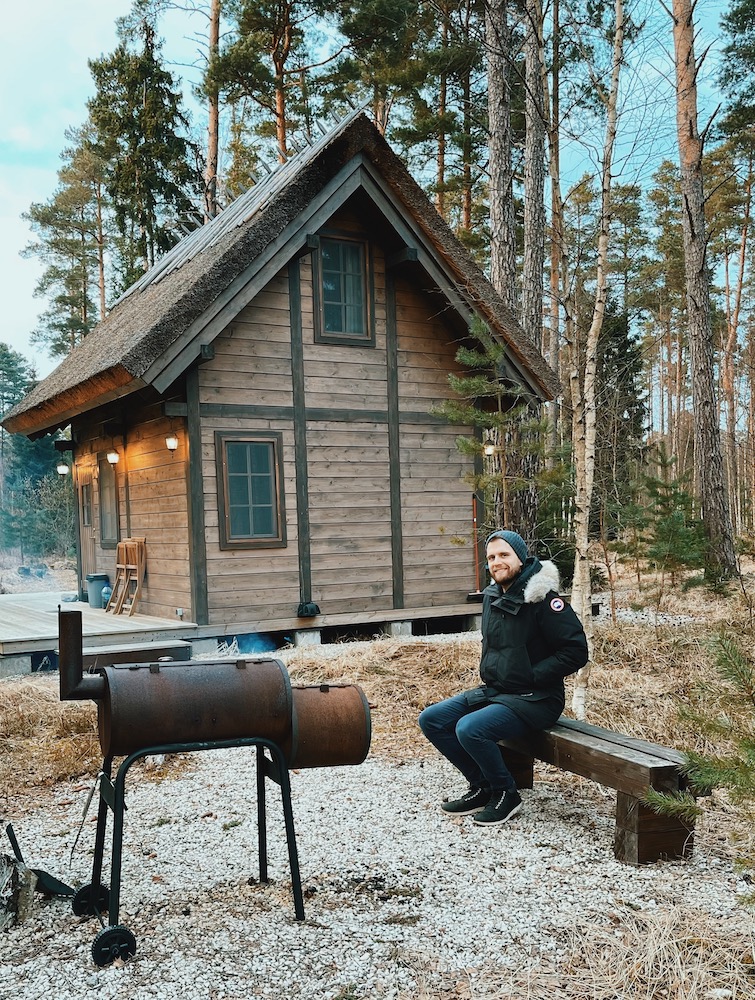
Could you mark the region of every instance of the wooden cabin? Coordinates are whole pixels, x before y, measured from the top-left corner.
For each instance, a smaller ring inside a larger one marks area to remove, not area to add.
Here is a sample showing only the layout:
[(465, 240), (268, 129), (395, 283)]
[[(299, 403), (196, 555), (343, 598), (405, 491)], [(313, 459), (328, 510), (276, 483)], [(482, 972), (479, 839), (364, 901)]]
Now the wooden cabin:
[(458, 452), (454, 440), (472, 429), (450, 425), (431, 411), (436, 403), (452, 396), (447, 374), (461, 371), (455, 355), (476, 316), (507, 346), (505, 378), (538, 399), (551, 399), (558, 387), (552, 372), (473, 261), (371, 122), (356, 113), (243, 195), (210, 224), (190, 234), (124, 294), (101, 324), (2, 421), (7, 430), (34, 437), (70, 426), (79, 526), (79, 572), (82, 594), (92, 574), (114, 574), (118, 540), (144, 538), (146, 569), (138, 612), (218, 627), (218, 634), (414, 619), (461, 611), (479, 582), (472, 516), (471, 460)]

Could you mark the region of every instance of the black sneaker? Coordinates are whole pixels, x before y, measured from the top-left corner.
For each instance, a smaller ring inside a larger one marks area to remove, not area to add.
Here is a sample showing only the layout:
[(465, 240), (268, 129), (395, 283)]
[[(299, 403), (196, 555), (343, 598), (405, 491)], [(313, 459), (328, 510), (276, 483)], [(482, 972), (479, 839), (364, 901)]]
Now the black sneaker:
[(475, 815), (473, 822), (479, 825), (491, 826), (503, 824), (519, 813), (521, 809), (521, 798), (517, 791), (494, 792), (484, 809)]
[(471, 787), (465, 794), (459, 798), (451, 801), (446, 801), (441, 804), (441, 810), (450, 815), (462, 816), (478, 812), (484, 808), (490, 799), (491, 793), (489, 788)]

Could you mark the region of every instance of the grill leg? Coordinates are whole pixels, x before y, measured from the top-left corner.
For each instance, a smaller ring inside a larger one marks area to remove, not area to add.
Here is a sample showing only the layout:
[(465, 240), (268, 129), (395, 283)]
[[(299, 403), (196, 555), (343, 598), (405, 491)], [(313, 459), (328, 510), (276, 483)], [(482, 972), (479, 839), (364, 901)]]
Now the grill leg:
[(277, 770), (276, 779), (280, 785), (281, 789), (286, 833), (292, 882), (292, 889), (294, 900), (295, 918), (302, 921), (305, 919), (302, 889), (291, 799), (290, 782), (288, 769), (284, 755), (278, 746), (274, 744), (269, 744)]
[(112, 757), (108, 757), (103, 761), (102, 770), (103, 777), (101, 779), (93, 863), (91, 883), (92, 887), (101, 885), (108, 806), (106, 799), (103, 794), (102, 781), (105, 780), (109, 782), (112, 771)]
[(256, 774), (257, 798), (258, 844), (259, 878), (260, 882), (268, 883), (267, 829), (266, 824), (266, 790), (265, 781), (266, 765), (263, 746), (259, 744), (256, 748), (257, 765)]
[(112, 808), (113, 812), (113, 827), (111, 861), (111, 878), (109, 906), (109, 924), (114, 927), (118, 924), (121, 880), (123, 835), (125, 804), (125, 782), (126, 774), (131, 765), (138, 758), (139, 754), (132, 754), (119, 767), (114, 785)]

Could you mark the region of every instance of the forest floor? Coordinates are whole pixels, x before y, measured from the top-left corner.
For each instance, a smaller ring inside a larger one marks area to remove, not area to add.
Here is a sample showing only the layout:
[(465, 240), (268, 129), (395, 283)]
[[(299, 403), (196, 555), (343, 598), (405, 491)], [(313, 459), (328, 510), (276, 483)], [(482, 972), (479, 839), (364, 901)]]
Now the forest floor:
[(77, 590), (76, 564), (74, 560), (58, 557), (51, 559), (22, 559), (20, 553), (16, 551), (0, 550), (0, 594), (15, 594), (49, 592), (68, 592)]

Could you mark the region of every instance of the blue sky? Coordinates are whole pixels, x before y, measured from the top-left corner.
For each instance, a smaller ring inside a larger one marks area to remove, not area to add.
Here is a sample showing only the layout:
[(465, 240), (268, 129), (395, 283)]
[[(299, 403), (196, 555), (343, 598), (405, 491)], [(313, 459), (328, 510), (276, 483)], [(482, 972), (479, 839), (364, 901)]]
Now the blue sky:
[[(22, 260), (20, 253), (32, 237), (21, 216), (33, 202), (47, 202), (54, 194), (66, 128), (80, 125), (86, 117), (86, 101), (94, 92), (87, 61), (112, 51), (116, 43), (115, 20), (129, 12), (132, 0), (30, 0), (5, 5), (0, 53), (0, 228), (0, 274), (2, 278), (2, 320), (0, 339), (34, 363), (41, 378), (57, 364), (28, 342), (46, 303), (32, 294), (42, 271), (37, 259)], [(197, 76), (176, 61), (193, 59), (198, 49), (192, 38), (195, 31), (201, 35), (203, 23), (189, 21), (186, 15), (175, 11), (161, 27), (166, 40), (164, 54), (173, 71), (185, 79)], [(674, 127), (673, 101), (670, 90), (662, 100), (665, 129), (655, 133), (651, 162), (657, 153), (673, 157)], [(729, 4), (723, 0), (700, 0), (696, 11), (703, 24), (703, 44), (715, 43), (719, 17)], [(670, 24), (661, 23), (655, 88), (661, 77), (673, 72), (669, 62), (671, 35)], [(667, 20), (659, 0), (646, 0), (649, 9), (663, 21)], [(701, 112), (716, 102), (710, 90), (703, 95)], [(634, 133), (645, 131), (641, 125)]]
[[(0, 339), (34, 363), (42, 377), (58, 364), (28, 342), (46, 303), (32, 294), (42, 270), (36, 259), (22, 260), (20, 253), (33, 237), (20, 216), (35, 202), (47, 202), (55, 192), (61, 152), (66, 145), (65, 130), (86, 120), (86, 101), (94, 91), (87, 60), (112, 52), (117, 43), (115, 20), (129, 12), (132, 0), (27, 0), (5, 5), (0, 50), (0, 194), (0, 274), (2, 278), (2, 321)], [(180, 25), (172, 44), (189, 52)]]

